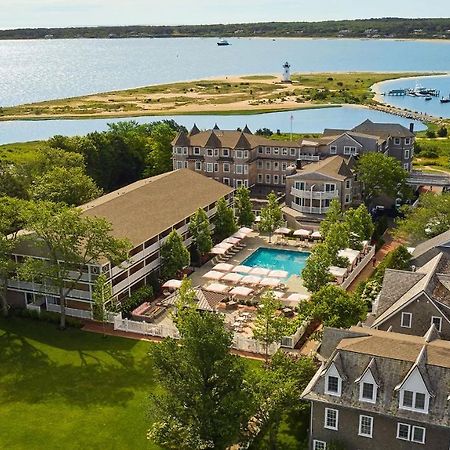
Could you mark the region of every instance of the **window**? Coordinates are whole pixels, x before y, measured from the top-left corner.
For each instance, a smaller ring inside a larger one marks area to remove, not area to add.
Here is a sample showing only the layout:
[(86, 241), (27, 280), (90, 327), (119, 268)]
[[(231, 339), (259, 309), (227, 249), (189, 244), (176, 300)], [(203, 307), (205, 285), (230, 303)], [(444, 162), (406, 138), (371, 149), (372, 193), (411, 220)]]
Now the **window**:
[(403, 170), (409, 171), (409, 163), (404, 163), (403, 168), (405, 169)]
[(241, 180), (235, 180), (235, 187), (238, 188), (242, 186), (243, 185), (243, 181)]
[(202, 170), (202, 165), (201, 161), (195, 161), (195, 170), (200, 171)]
[(374, 396), (374, 386), (372, 383), (368, 383), (364, 382), (362, 384), (362, 396), (361, 394), (362, 399), (367, 400), (373, 400)]
[(431, 321), (431, 323), (435, 325), (436, 329), (440, 332), (441, 331), (442, 323), (442, 317), (432, 316)]
[(281, 178), (281, 184), (284, 185), (286, 184), (286, 175), (282, 175)]
[(235, 173), (238, 174), (243, 174), (243, 166), (241, 165), (236, 165), (235, 168)]
[(279, 184), (279, 176), (277, 175), (273, 175), (273, 184)]
[(410, 439), (410, 425), (402, 423), (398, 423), (397, 432), (397, 439), (400, 439), (409, 441)]
[(214, 155), (215, 157), (219, 157), (220, 153), (220, 150), (218, 149), (214, 149)]
[(257, 168), (259, 169), (263, 169), (263, 162), (262, 160), (258, 160), (257, 163)]
[(372, 438), (373, 432), (373, 417), (369, 416), (361, 415), (359, 417), (359, 434), (360, 436)]
[(223, 172), (230, 172), (230, 164), (228, 163), (223, 163)]
[(404, 312), (402, 312), (401, 319), (401, 327), (406, 328), (411, 328), (412, 318), (412, 313)]
[(326, 442), (318, 440), (314, 440), (313, 443), (313, 450), (326, 450)]
[(263, 147), (258, 147), (258, 154), (263, 154)]
[(247, 159), (248, 159), (249, 155), (249, 151), (247, 150), (245, 150), (244, 153), (244, 158)]
[(425, 428), (416, 426), (413, 426), (412, 429), (411, 437), (411, 441), (418, 443), (424, 444), (425, 442)]
[(280, 164), (278, 161), (274, 161), (273, 164), (273, 170), (279, 170)]
[(405, 142), (404, 140), (405, 145), (410, 145), (411, 143), (411, 139), (409, 138), (405, 138)]
[(403, 406), (409, 407), (413, 407), (413, 401), (414, 393), (411, 391), (404, 391), (403, 394)]
[(404, 409), (409, 409), (421, 411), (425, 411), (426, 407), (426, 395), (423, 393), (410, 391), (408, 390), (402, 390), (401, 393), (401, 407)]
[(266, 174), (265, 177), (265, 183), (267, 184), (271, 184), (271, 176), (270, 174)]
[(301, 181), (303, 182), (295, 182), (295, 189), (302, 191), (306, 190), (305, 189), (305, 182)]
[(294, 148), (290, 148), (290, 156), (296, 156), (296, 149)]
[(395, 145), (400, 145), (401, 141), (401, 139), (399, 138), (395, 138), (394, 141)]
[(287, 169), (287, 164), (288, 163), (284, 162), (282, 164), (282, 171), (286, 171)]
[(328, 376), (327, 379), (327, 389), (328, 393), (339, 393), (339, 378), (334, 376)]
[(357, 154), (357, 148), (353, 146), (344, 146), (344, 155), (353, 155)]
[(184, 164), (184, 168), (188, 168), (188, 161), (185, 161)]
[(330, 146), (330, 154), (337, 154), (337, 146), (333, 145), (334, 146)]
[(263, 176), (262, 174), (258, 174), (258, 183), (263, 183)]
[(288, 149), (286, 148), (282, 148), (282, 155), (287, 156), (288, 154)]
[(214, 164), (212, 163), (208, 163), (206, 164), (207, 168), (207, 172), (209, 173), (212, 173), (214, 169)]
[(206, 149), (206, 153), (208, 157), (212, 157), (213, 155), (213, 150), (211, 149)]
[(184, 166), (184, 162), (182, 161), (176, 161), (176, 168), (178, 169), (182, 169)]
[(345, 203), (351, 203), (351, 196), (350, 194), (346, 194), (345, 197)]
[(229, 149), (222, 149), (222, 156), (224, 157), (228, 157), (230, 156), (230, 152)]
[(265, 153), (268, 155), (272, 154), (271, 153), (271, 149), (270, 147), (266, 147), (265, 149)]
[(346, 189), (350, 189), (351, 187), (351, 179), (347, 179), (346, 182)]
[(223, 179), (223, 183), (229, 186), (230, 186), (230, 179), (225, 177)]
[(244, 173), (244, 174), (248, 174), (248, 165), (246, 164), (245, 163), (243, 167)]
[(404, 159), (409, 159), (410, 155), (410, 151), (408, 149), (404, 151)]
[(243, 151), (241, 150), (236, 150), (236, 151), (235, 155), (237, 159), (242, 159), (243, 157)]
[(188, 147), (183, 147), (183, 155), (188, 155)]
[(265, 165), (265, 169), (267, 170), (271, 170), (272, 169), (272, 165), (271, 161), (266, 161)]
[(336, 190), (336, 186), (335, 184), (325, 183), (325, 192), (334, 192)]
[(274, 148), (273, 151), (274, 156), (275, 155), (279, 155), (279, 148)]
[(328, 429), (334, 430), (338, 430), (338, 410), (327, 408), (325, 408), (325, 420), (324, 427)]
[(200, 155), (200, 148), (198, 147), (194, 147), (193, 150), (193, 154), (196, 155)]

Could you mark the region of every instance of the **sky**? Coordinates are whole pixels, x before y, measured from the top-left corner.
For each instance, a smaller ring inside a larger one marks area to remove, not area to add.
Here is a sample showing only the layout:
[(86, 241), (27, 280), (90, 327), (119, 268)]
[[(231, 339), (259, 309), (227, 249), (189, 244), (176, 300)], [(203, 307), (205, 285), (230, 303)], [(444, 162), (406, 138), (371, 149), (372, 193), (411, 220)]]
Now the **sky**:
[(385, 17), (450, 17), (450, 0), (434, 0), (430, 3), (422, 0), (248, 0), (0, 0), (0, 28), (43, 27), (92, 26), (101, 25), (165, 25), (188, 24), (233, 23), (267, 21), (311, 21), (360, 18)]

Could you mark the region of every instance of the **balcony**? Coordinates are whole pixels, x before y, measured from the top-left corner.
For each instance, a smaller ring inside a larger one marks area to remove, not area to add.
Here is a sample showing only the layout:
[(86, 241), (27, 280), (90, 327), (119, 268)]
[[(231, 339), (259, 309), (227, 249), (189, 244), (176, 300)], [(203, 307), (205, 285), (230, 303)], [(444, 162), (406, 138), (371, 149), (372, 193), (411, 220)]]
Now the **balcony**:
[(302, 190), (297, 189), (292, 187), (291, 191), (291, 195), (296, 196), (294, 197), (302, 198), (320, 200), (339, 198), (339, 190), (331, 191), (316, 191), (308, 189)]
[(316, 162), (320, 160), (320, 156), (318, 155), (312, 155), (304, 154), (300, 154), (297, 159), (301, 161), (309, 161)]
[(311, 214), (322, 215), (327, 213), (329, 209), (329, 207), (320, 207), (302, 206), (295, 204), (293, 201), (290, 207), (296, 211), (300, 212), (301, 213)]

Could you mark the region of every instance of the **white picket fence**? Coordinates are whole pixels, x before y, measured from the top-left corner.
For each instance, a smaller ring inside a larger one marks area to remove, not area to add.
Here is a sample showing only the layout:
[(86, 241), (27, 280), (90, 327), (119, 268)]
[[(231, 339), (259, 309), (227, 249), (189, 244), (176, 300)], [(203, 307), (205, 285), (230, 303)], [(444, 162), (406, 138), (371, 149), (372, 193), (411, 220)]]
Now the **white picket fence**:
[[(241, 335), (235, 333), (233, 339), (232, 348), (237, 350), (244, 351), (250, 353), (261, 354), (265, 354), (266, 350), (265, 346), (261, 343), (253, 339), (244, 337)], [(281, 346), (280, 343), (274, 343), (269, 346), (268, 350), (268, 354), (271, 355), (275, 354)]]
[(350, 274), (344, 281), (341, 286), (343, 289), (347, 289), (356, 278), (362, 271), (371, 261), (375, 254), (375, 246), (372, 246), (370, 250), (365, 256), (358, 264)]
[(296, 345), (304, 334), (306, 330), (307, 326), (307, 322), (303, 322), (293, 335), (283, 337), (281, 343), (281, 347), (287, 348), (294, 349)]

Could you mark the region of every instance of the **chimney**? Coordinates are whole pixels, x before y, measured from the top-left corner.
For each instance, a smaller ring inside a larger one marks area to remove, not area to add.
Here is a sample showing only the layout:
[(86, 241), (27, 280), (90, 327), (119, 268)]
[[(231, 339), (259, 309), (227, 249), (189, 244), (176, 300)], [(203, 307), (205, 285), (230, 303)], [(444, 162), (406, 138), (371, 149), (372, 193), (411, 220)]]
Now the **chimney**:
[(413, 133), (414, 133), (414, 124), (415, 123), (411, 122), (409, 128), (410, 132)]
[(298, 170), (302, 170), (302, 161), (299, 159), (297, 159), (296, 164), (296, 169)]

